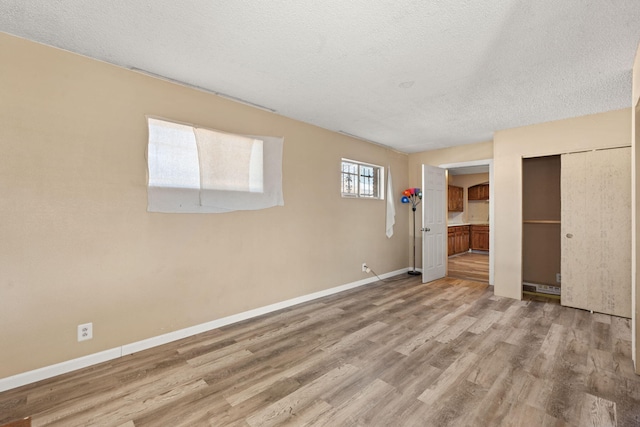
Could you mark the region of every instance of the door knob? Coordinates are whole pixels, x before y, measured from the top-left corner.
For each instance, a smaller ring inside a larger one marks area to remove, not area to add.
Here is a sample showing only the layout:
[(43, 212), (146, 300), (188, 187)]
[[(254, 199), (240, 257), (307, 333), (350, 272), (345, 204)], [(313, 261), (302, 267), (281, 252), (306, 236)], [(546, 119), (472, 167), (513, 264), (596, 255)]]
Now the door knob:
[(566, 236), (568, 238), (572, 238), (573, 236), (573, 234), (569, 233), (567, 233)]

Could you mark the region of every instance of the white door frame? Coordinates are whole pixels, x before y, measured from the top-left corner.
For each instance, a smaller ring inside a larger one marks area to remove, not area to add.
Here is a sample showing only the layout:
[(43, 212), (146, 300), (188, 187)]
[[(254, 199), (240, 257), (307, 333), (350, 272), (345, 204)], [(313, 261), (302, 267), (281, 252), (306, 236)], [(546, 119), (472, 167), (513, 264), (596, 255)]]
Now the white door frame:
[(494, 202), (495, 202), (493, 181), (494, 181), (493, 159), (487, 159), (483, 160), (479, 160), (466, 162), (443, 164), (437, 166), (444, 169), (449, 169), (476, 166), (489, 166), (489, 184), (490, 188), (489, 201), (489, 284), (494, 285), (494, 238), (495, 234), (494, 217)]

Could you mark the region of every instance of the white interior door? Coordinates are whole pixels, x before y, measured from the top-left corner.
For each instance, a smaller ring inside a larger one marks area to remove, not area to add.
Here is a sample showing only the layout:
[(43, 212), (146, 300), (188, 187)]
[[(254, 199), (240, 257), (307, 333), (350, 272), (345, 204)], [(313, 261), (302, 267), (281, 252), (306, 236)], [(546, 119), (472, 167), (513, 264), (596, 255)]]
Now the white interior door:
[(422, 278), (423, 283), (432, 281), (444, 277), (446, 273), (446, 248), (445, 244), (447, 236), (446, 213), (446, 187), (445, 170), (437, 167), (422, 165), (422, 189), (423, 193), (422, 208)]
[(631, 317), (631, 148), (619, 148), (561, 155), (561, 272), (562, 276), (561, 291), (561, 304), (569, 306), (624, 317)]

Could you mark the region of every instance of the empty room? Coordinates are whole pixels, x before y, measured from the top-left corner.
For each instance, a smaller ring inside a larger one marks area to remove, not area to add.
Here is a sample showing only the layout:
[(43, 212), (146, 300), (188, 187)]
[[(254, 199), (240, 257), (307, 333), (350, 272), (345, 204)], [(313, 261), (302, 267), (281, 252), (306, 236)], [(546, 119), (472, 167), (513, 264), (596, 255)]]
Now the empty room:
[(295, 1), (28, 1), (0, 1), (0, 426), (590, 426), (640, 426), (638, 243), (640, 80), (640, 4), (637, 0), (544, 2)]

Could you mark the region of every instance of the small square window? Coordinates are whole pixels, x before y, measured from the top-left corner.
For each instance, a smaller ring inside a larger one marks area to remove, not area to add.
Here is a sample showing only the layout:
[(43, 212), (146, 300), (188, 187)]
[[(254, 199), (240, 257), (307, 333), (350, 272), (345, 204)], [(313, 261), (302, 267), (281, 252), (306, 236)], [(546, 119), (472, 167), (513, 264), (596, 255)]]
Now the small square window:
[(342, 159), (341, 168), (341, 193), (343, 197), (351, 197), (375, 199), (384, 199), (384, 177), (384, 168), (380, 166), (346, 159)]

